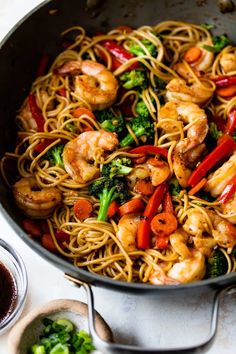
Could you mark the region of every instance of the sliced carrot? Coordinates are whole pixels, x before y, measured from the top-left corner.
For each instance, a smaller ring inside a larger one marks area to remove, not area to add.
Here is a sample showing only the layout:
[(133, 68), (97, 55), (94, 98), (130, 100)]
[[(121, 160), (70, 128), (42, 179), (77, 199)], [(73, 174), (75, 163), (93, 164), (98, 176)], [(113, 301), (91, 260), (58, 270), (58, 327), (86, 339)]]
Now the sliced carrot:
[(93, 207), (91, 202), (87, 199), (79, 199), (74, 205), (73, 209), (74, 211), (75, 216), (81, 221), (82, 221), (90, 217), (93, 211)]
[(142, 164), (146, 162), (147, 158), (147, 156), (145, 155), (135, 158), (133, 158), (132, 161), (133, 163), (139, 165), (137, 164)]
[(112, 218), (116, 213), (119, 209), (120, 205), (119, 204), (115, 199), (114, 201), (112, 201), (108, 208), (107, 216), (108, 218)]
[(149, 196), (153, 194), (155, 188), (152, 184), (151, 181), (148, 181), (144, 179), (141, 179), (137, 181), (134, 187), (134, 191), (140, 194), (147, 196)]
[(197, 193), (207, 182), (207, 179), (205, 178), (203, 178), (199, 181), (201, 182), (196, 183), (198, 184), (196, 185), (191, 189), (190, 189), (188, 193), (189, 195), (193, 195)]
[(162, 250), (166, 249), (168, 246), (169, 241), (169, 237), (167, 236), (157, 236), (156, 239), (156, 245), (157, 249)]
[(122, 215), (133, 213), (142, 211), (144, 208), (144, 203), (141, 198), (135, 198), (133, 199), (119, 207), (119, 211), (118, 211), (120, 216), (124, 216)]
[(53, 239), (50, 233), (46, 233), (44, 234), (43, 235), (41, 241), (44, 248), (45, 248), (50, 251), (54, 253), (58, 253), (58, 250), (55, 244), (54, 243)]
[(236, 85), (230, 85), (230, 86), (219, 88), (216, 90), (217, 95), (221, 96), (222, 97), (226, 97), (224, 98), (230, 97), (236, 95)]
[(200, 58), (202, 54), (202, 50), (198, 47), (193, 47), (189, 48), (186, 52), (184, 56), (184, 60), (188, 63), (191, 64), (195, 62), (199, 59), (200, 59)]
[(34, 238), (41, 238), (42, 234), (40, 226), (34, 221), (29, 219), (24, 219), (22, 222), (22, 226), (25, 231), (31, 236)]
[(177, 228), (178, 225), (176, 217), (172, 214), (168, 213), (163, 212), (165, 213), (160, 213), (158, 214), (152, 219), (151, 224), (151, 229), (153, 232), (153, 233), (163, 237), (163, 236), (167, 236), (174, 232)]
[(167, 191), (164, 196), (162, 204), (163, 208), (163, 212), (170, 213), (170, 214), (174, 214), (174, 209), (172, 201), (172, 199), (171, 195), (169, 191)]
[(87, 108), (83, 107), (79, 107), (73, 111), (73, 115), (75, 118), (79, 118), (83, 115), (86, 115), (91, 118), (95, 120), (96, 120), (96, 118), (92, 111)]

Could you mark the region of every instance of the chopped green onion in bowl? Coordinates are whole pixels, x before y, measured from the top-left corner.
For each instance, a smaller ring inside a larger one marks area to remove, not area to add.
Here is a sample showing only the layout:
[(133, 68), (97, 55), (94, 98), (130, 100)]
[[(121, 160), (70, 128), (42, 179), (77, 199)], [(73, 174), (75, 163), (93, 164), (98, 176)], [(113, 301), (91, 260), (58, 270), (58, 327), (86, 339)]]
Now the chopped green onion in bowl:
[(92, 342), (91, 338), (87, 332), (83, 330), (77, 330), (75, 326), (70, 320), (66, 319), (62, 319), (52, 320), (46, 317), (43, 321), (44, 328), (42, 334), (40, 335), (38, 343), (33, 344), (29, 350), (29, 354), (69, 354), (73, 353), (78, 354), (90, 354), (95, 348)]

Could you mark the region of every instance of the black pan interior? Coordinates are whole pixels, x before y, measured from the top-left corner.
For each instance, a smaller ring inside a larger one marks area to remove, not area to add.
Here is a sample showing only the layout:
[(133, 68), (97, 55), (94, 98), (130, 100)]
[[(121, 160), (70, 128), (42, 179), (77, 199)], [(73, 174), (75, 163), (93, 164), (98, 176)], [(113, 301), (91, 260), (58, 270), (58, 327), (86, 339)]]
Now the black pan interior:
[[(54, 0), (46, 1), (35, 11), (25, 17), (8, 35), (0, 46), (0, 157), (7, 151), (13, 150), (15, 142), (15, 113), (26, 96), (35, 77), (38, 64), (41, 57), (46, 53), (52, 59), (62, 50), (60, 33), (67, 28), (76, 25), (83, 26), (90, 34), (99, 31), (106, 31), (119, 25), (124, 24), (136, 27), (147, 24), (152, 25), (164, 20), (174, 19), (179, 20), (185, 20), (197, 23), (215, 23), (215, 34), (227, 33), (236, 44), (236, 32), (235, 28), (236, 12), (222, 14), (215, 0), (198, 0), (194, 1), (184, 0), (118, 0), (114, 1), (80, 0)], [(60, 258), (50, 254), (26, 235), (20, 227), (20, 216), (14, 205), (10, 191), (6, 187), (2, 180), (0, 186), (0, 209), (4, 214), (20, 236), (33, 248), (44, 257), (62, 269), (76, 275), (82, 279), (99, 285), (111, 287), (121, 290), (136, 291), (154, 291), (159, 293), (164, 291), (190, 289), (194, 287), (207, 286), (213, 287), (232, 283), (236, 278), (234, 274), (221, 277), (216, 280), (208, 280), (186, 285), (170, 288), (166, 286), (156, 288), (150, 285), (136, 284), (128, 284), (117, 282), (79, 270)]]

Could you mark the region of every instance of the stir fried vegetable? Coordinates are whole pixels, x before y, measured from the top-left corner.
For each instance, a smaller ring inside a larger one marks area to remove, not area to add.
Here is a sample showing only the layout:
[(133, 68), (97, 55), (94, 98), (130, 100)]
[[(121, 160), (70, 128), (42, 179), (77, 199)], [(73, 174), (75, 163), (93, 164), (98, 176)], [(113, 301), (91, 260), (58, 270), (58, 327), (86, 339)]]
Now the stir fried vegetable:
[(133, 71), (126, 72), (119, 77), (119, 79), (123, 87), (128, 90), (137, 87), (141, 88), (142, 90), (146, 88), (147, 88), (147, 81), (145, 71), (139, 70), (131, 70)]
[(102, 176), (110, 178), (112, 178), (119, 175), (127, 175), (132, 171), (132, 167), (131, 166), (132, 162), (131, 159), (124, 157), (122, 158), (117, 158), (113, 160), (112, 161), (111, 163), (103, 165), (102, 174)]
[(228, 267), (228, 263), (225, 257), (225, 256), (220, 249), (216, 249), (213, 253), (212, 256), (207, 259), (206, 272), (206, 278), (213, 278), (226, 274)]
[[(153, 43), (146, 39), (141, 40), (141, 42), (148, 51), (151, 56), (156, 57), (157, 53), (157, 48)], [(137, 56), (141, 56), (146, 54), (143, 49), (142, 49), (138, 43), (134, 42), (130, 45), (129, 50), (132, 54), (133, 54)]]
[(56, 166), (63, 168), (64, 166), (62, 155), (64, 149), (64, 145), (62, 144), (60, 144), (52, 148), (45, 154), (44, 159), (47, 159), (50, 163), (51, 165)]
[(98, 214), (97, 220), (104, 221), (107, 219), (108, 208), (112, 201), (118, 200), (122, 203), (126, 202), (130, 197), (127, 186), (124, 180), (118, 179), (111, 179), (105, 177), (94, 181), (89, 187), (89, 192), (91, 195), (98, 196), (100, 201), (100, 206)]
[(222, 35), (220, 36), (216, 36), (212, 38), (213, 44), (213, 46), (205, 45), (203, 45), (203, 48), (209, 51), (214, 53), (218, 53), (225, 47), (230, 44), (232, 43), (226, 35)]
[(125, 127), (125, 122), (123, 117), (121, 114), (117, 114), (117, 115), (110, 109), (106, 109), (104, 110), (95, 112), (95, 115), (98, 121), (101, 125), (101, 128), (107, 131), (112, 132), (119, 134), (122, 133)]
[[(145, 137), (145, 141), (147, 138), (148, 140), (153, 138), (154, 132), (154, 126), (150, 119), (148, 119), (140, 116), (132, 119), (129, 123), (132, 130), (137, 138), (144, 137)], [(134, 141), (133, 136), (129, 133), (121, 140), (120, 145), (122, 147), (131, 146)]]
[(143, 100), (140, 100), (137, 104), (135, 109), (137, 114), (142, 117), (144, 118), (148, 118), (150, 117), (150, 113), (147, 106)]

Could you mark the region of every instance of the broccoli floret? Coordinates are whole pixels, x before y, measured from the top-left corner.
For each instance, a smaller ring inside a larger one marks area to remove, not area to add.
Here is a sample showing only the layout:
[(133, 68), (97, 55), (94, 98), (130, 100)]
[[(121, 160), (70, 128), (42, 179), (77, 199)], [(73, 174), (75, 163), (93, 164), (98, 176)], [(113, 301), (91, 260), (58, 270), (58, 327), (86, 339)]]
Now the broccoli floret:
[(127, 175), (132, 171), (132, 167), (131, 166), (132, 162), (131, 159), (124, 157), (122, 158), (117, 158), (113, 160), (112, 161), (111, 163), (103, 165), (102, 174), (102, 176), (110, 178), (112, 178), (118, 175)]
[(212, 138), (214, 138), (216, 140), (224, 134), (219, 130), (217, 128), (216, 124), (213, 122), (212, 121), (209, 125), (209, 132)]
[(52, 148), (45, 154), (44, 159), (48, 160), (50, 164), (54, 166), (54, 165), (58, 166), (62, 168), (64, 168), (64, 162), (63, 164), (62, 154), (64, 149), (64, 145), (63, 144), (59, 144)]
[(100, 124), (102, 129), (103, 129), (110, 132), (114, 132), (118, 134), (119, 134), (124, 130), (125, 126), (125, 122), (123, 117), (121, 114), (117, 115), (115, 115), (113, 111), (110, 109), (106, 109), (101, 111), (96, 111), (95, 114), (96, 118)]
[[(157, 53), (157, 48), (153, 43), (146, 39), (144, 39), (140, 41), (145, 47), (147, 49), (151, 56), (156, 57)], [(146, 54), (142, 48), (136, 42), (132, 42), (132, 43), (129, 48), (129, 51), (133, 54), (137, 56), (141, 56)]]
[(150, 114), (149, 110), (148, 109), (148, 108), (143, 100), (142, 100), (138, 102), (135, 109), (137, 114), (142, 117), (145, 118), (149, 118)]
[(147, 80), (145, 72), (141, 70), (132, 70), (128, 72), (126, 72), (119, 77), (119, 79), (125, 89), (131, 89), (135, 87), (140, 87), (143, 91), (143, 89), (147, 88)]
[(104, 178), (99, 179), (94, 181), (89, 187), (89, 193), (92, 195), (99, 196), (100, 206), (97, 219), (97, 220), (104, 221), (106, 221), (107, 217), (108, 208), (111, 202), (116, 199), (120, 200), (120, 202), (124, 202), (128, 199), (129, 199), (127, 186), (125, 182), (117, 179), (112, 179), (104, 177)]
[(212, 255), (212, 256), (207, 259), (206, 270), (206, 278), (214, 278), (227, 273), (228, 267), (228, 263), (226, 258), (222, 251), (219, 249), (215, 249)]
[(180, 185), (177, 179), (176, 178), (172, 178), (169, 182), (170, 193), (174, 196), (179, 196), (179, 195), (181, 191), (182, 190)]
[(236, 132), (234, 132), (232, 136), (234, 140), (235, 142), (236, 140)]
[(205, 45), (203, 45), (203, 48), (213, 53), (218, 53), (225, 47), (230, 44), (232, 43), (226, 35), (222, 35), (220, 36), (216, 36), (212, 38), (213, 46)]
[[(132, 120), (130, 120), (129, 124), (133, 132), (137, 138), (144, 137), (147, 141), (147, 139), (151, 140), (153, 138), (154, 134), (154, 127), (153, 123), (150, 119), (140, 116), (138, 117), (132, 118)], [(121, 140), (120, 145), (121, 147), (125, 147), (131, 145), (134, 141), (134, 140), (131, 134), (128, 134)]]

